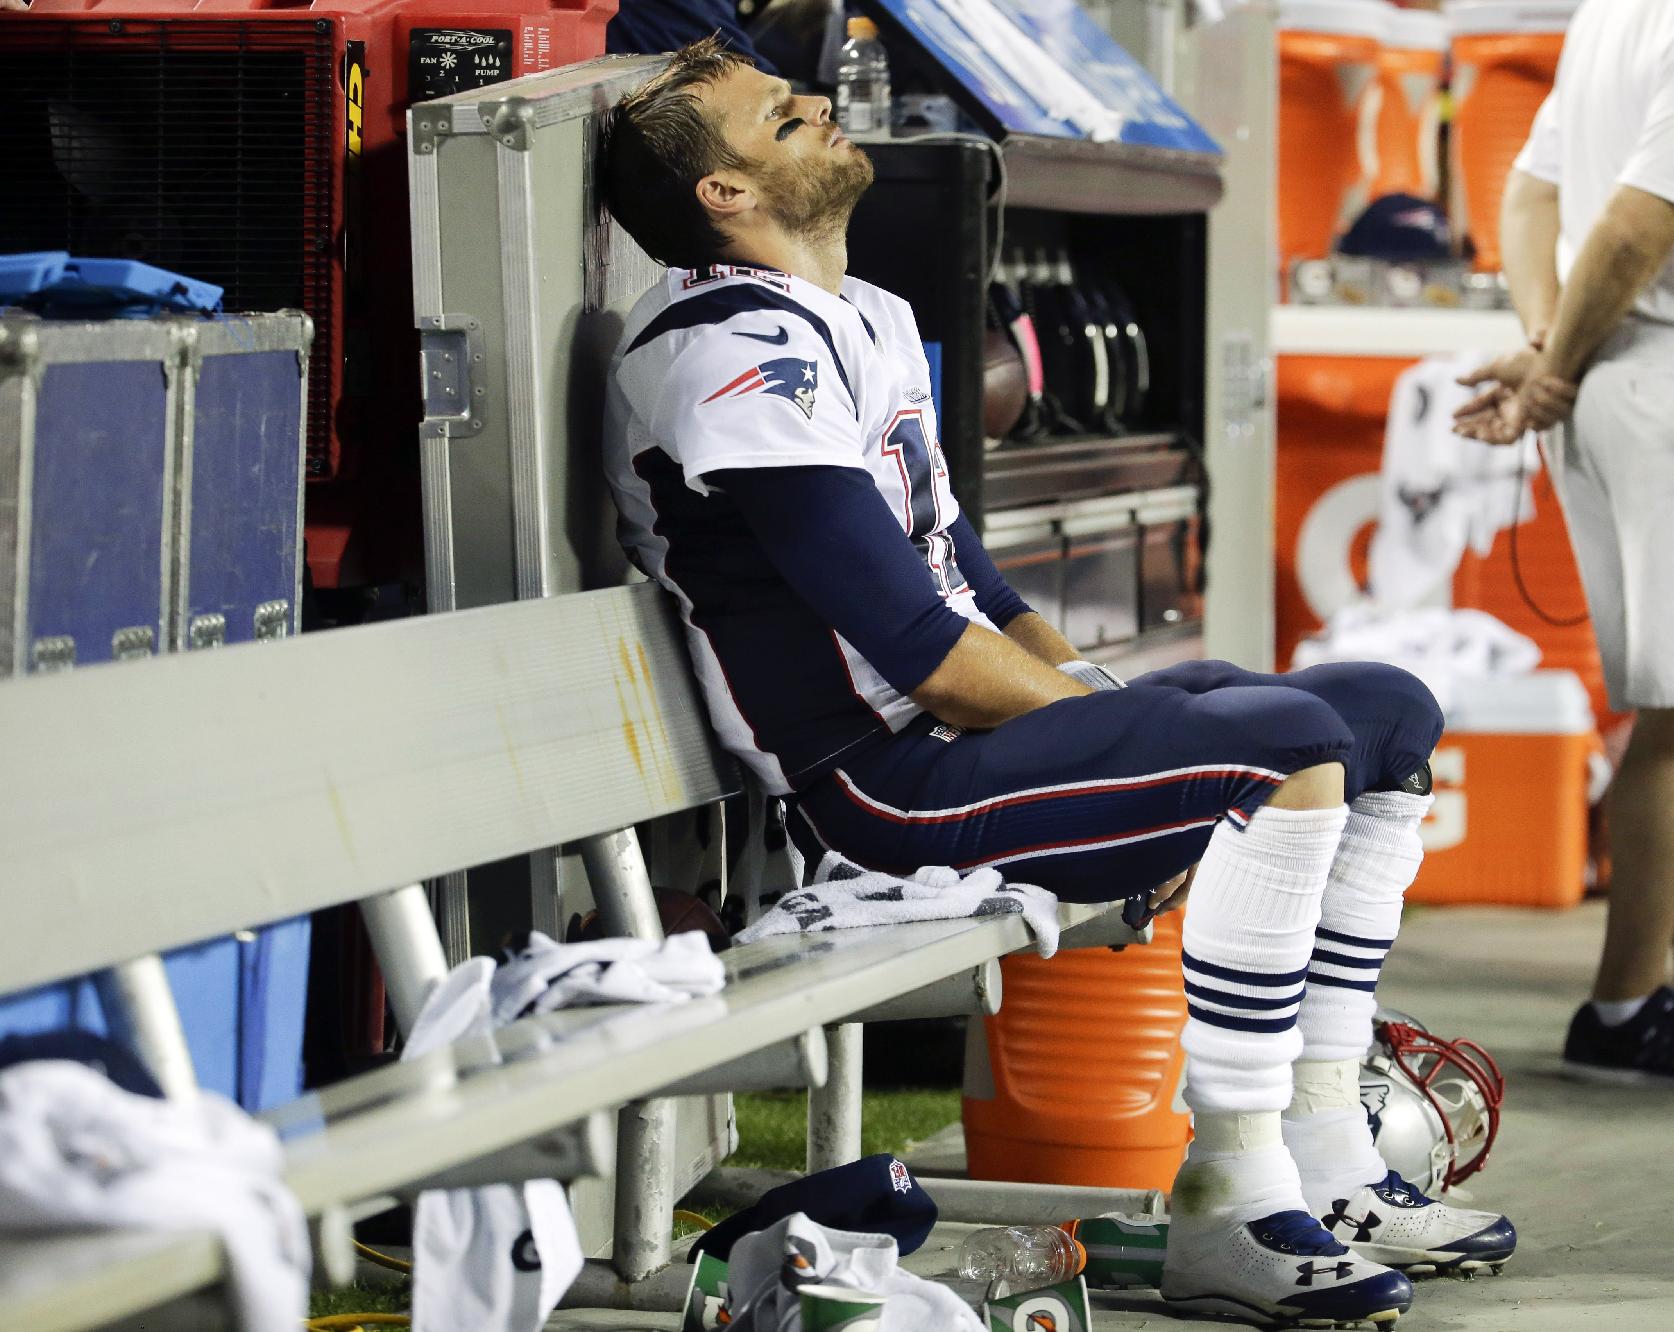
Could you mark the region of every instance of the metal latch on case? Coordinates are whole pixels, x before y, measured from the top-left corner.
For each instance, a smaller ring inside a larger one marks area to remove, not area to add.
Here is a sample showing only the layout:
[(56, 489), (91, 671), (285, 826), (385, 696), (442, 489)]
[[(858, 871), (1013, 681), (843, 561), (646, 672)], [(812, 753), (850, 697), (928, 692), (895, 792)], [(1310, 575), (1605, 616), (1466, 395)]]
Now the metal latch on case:
[(45, 636), (34, 641), (31, 650), (33, 670), (39, 673), (46, 673), (72, 668), (76, 659), (76, 646), (72, 636)]
[(226, 623), (224, 615), (217, 613), (209, 613), (193, 617), (188, 628), (188, 650), (194, 650), (218, 648), (224, 645), (226, 638)]
[(155, 644), (155, 630), (149, 626), (137, 626), (117, 630), (112, 636), (111, 653), (113, 661), (125, 661), (146, 658), (153, 655)]
[(287, 600), (281, 599), (262, 603), (256, 607), (253, 617), (254, 638), (258, 641), (283, 639), (289, 632), (290, 604)]

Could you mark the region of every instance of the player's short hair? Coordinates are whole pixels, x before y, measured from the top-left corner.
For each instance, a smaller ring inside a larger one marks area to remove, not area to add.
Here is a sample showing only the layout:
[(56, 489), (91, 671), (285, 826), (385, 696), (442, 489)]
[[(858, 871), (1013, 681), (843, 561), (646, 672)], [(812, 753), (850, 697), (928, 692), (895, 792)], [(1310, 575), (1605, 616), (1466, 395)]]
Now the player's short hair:
[(732, 148), (701, 106), (695, 91), (754, 63), (711, 36), (676, 51), (663, 71), (620, 100), (610, 112), (605, 127), (603, 178), (608, 208), (625, 229), (653, 257), (670, 266), (696, 268), (718, 261), (728, 241), (695, 195), (697, 181), (717, 170), (745, 168), (747, 160)]

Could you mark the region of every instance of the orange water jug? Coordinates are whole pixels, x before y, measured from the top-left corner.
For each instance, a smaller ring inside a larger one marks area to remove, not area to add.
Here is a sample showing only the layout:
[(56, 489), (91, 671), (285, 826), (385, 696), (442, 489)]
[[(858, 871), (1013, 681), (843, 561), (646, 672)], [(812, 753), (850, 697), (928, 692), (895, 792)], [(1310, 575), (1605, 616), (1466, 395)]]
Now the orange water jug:
[(997, 1016), (972, 1025), (963, 1110), (969, 1172), (972, 1178), (1092, 1186), (1167, 1189), (1182, 1160), (1189, 1137), (1189, 1116), (1180, 1095), (1185, 1061), (1179, 1040), (1187, 1017), (1180, 962), (1180, 912), (1157, 919), (1154, 942), (1117, 953), (1101, 949), (1064, 950), (1047, 962), (1028, 954), (1003, 959), (1003, 1004)]
[(1334, 240), (1369, 199), (1359, 142), (1364, 103), (1375, 80), (1386, 6), (1379, 0), (1282, 0), (1279, 13), (1278, 228), (1281, 280), (1299, 260), (1320, 259), (1330, 254)]
[(1372, 198), (1399, 193), (1433, 200), (1439, 192), (1438, 142), (1442, 79), (1448, 43), (1447, 22), (1434, 12), (1390, 7), (1384, 15), (1385, 29), (1378, 60), (1375, 102), (1375, 138), (1377, 165), (1371, 189)]
[(1477, 270), (1494, 273), (1502, 267), (1497, 232), (1505, 179), (1554, 80), (1565, 30), (1580, 0), (1456, 0), (1444, 9), (1452, 36), (1453, 158), (1453, 216), (1456, 232), (1470, 235), (1476, 246)]

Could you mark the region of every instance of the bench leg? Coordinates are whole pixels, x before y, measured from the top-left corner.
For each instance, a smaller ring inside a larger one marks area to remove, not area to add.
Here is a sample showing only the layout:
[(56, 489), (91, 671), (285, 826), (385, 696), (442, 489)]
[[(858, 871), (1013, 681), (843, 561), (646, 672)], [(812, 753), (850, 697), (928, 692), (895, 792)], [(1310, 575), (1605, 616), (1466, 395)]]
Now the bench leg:
[(636, 832), (631, 828), (580, 840), (578, 846), (606, 936), (661, 940), (664, 936), (645, 860)]
[(448, 974), (449, 967), (424, 888), (416, 884), (362, 900), (359, 904), (385, 983), (398, 1026), (403, 1035), (409, 1033), (422, 1008), (430, 985)]
[(618, 1276), (627, 1283), (640, 1282), (669, 1264), (672, 1249), (673, 1177), (673, 1153), (676, 1128), (676, 1103), (668, 1097), (630, 1103), (619, 1112), (614, 1237), (612, 1264)]
[(857, 1160), (861, 1153), (863, 1048), (862, 1041), (863, 1027), (856, 1022), (826, 1027), (829, 1070), (825, 1086), (810, 1090), (807, 1132), (807, 1169), (810, 1174)]
[(93, 979), (112, 1037), (133, 1052), (151, 1073), (168, 1098), (189, 1096), (198, 1088), (193, 1063), (161, 957), (152, 953), (99, 972)]

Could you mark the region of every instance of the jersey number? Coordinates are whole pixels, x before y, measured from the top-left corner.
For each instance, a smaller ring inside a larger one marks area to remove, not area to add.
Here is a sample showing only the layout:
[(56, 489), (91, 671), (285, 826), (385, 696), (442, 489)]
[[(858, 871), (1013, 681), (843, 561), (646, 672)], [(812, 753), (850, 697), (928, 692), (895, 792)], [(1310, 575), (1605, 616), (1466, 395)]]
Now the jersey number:
[(924, 428), (921, 409), (900, 411), (885, 432), (881, 451), (895, 462), (902, 480), (904, 499), (903, 519), (906, 532), (922, 555), (944, 597), (966, 589), (966, 584), (956, 565), (952, 539), (942, 530), (941, 503), (936, 481), (947, 479), (946, 463), (938, 443), (929, 438)]

